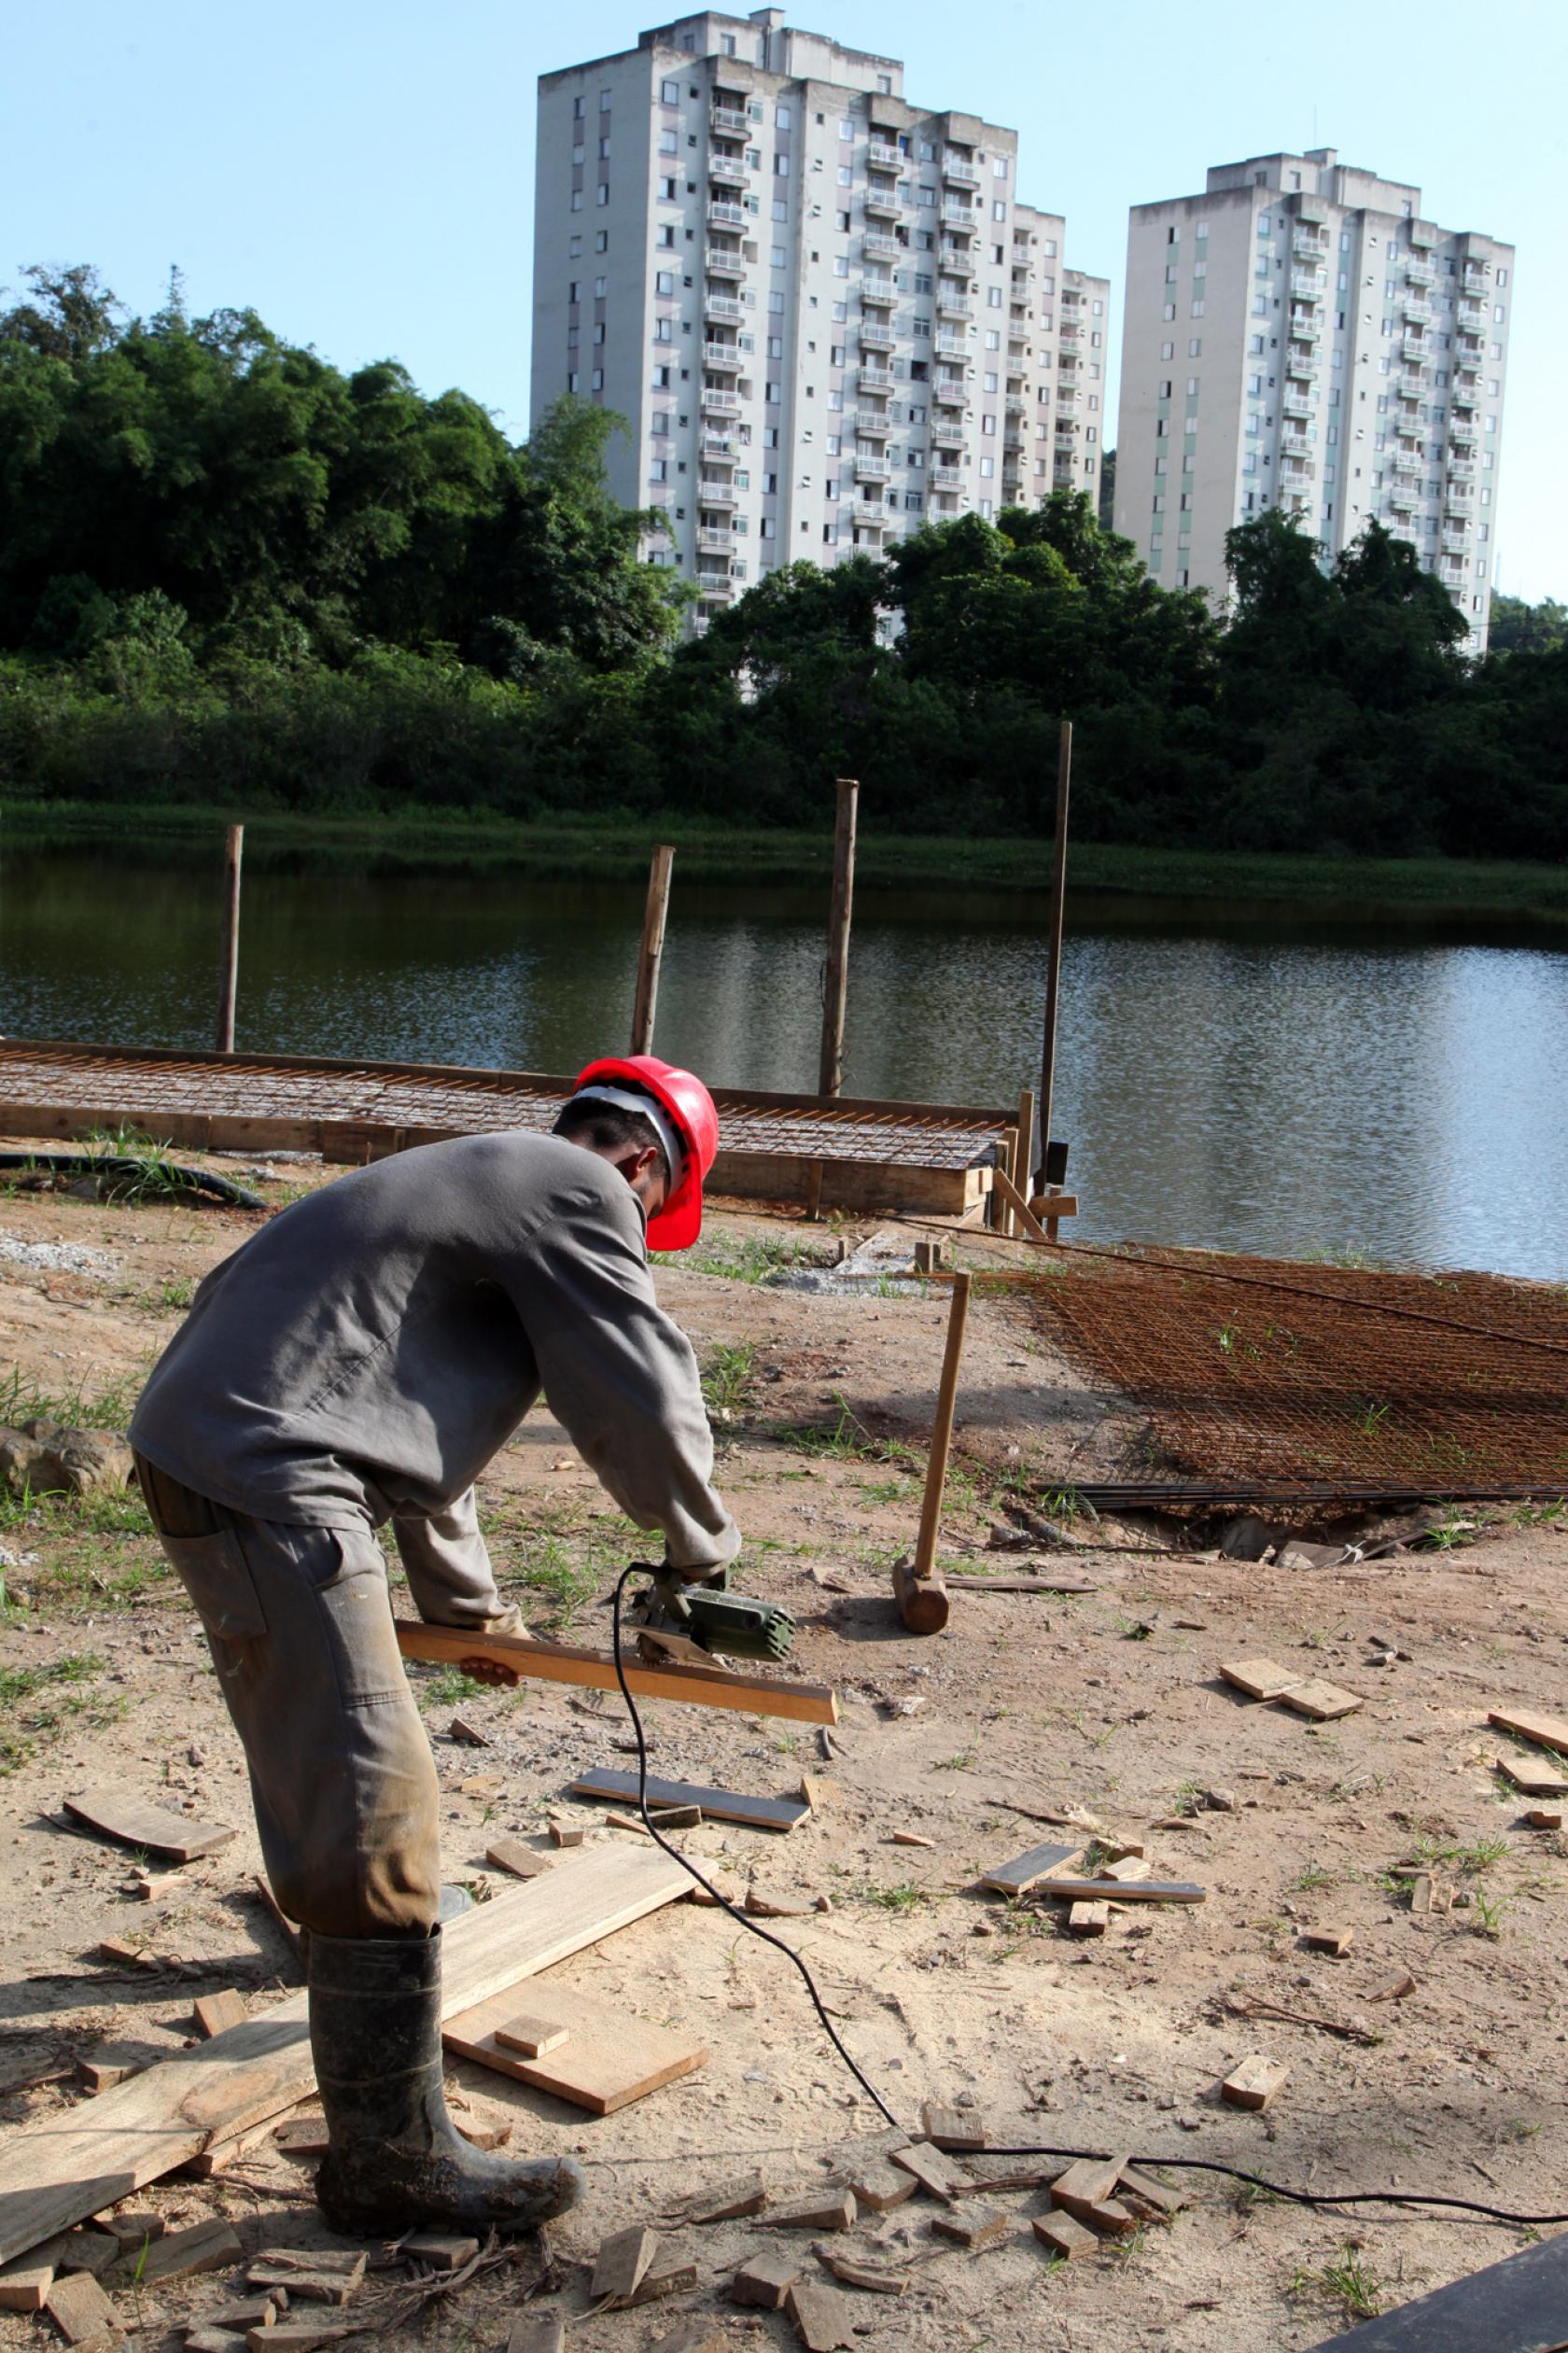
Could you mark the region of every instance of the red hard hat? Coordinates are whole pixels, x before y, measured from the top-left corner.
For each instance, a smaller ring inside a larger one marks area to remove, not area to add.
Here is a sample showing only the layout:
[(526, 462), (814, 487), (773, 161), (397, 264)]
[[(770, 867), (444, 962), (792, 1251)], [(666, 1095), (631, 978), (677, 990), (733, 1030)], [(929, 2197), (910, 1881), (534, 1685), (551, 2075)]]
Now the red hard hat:
[(704, 1182), (713, 1165), (719, 1143), (718, 1113), (707, 1087), (692, 1072), (648, 1054), (598, 1059), (586, 1067), (576, 1080), (577, 1092), (593, 1085), (613, 1085), (650, 1095), (675, 1126), (684, 1155), (680, 1174), (663, 1208), (649, 1221), (647, 1238), (650, 1248), (667, 1251), (688, 1248), (697, 1238), (701, 1228)]

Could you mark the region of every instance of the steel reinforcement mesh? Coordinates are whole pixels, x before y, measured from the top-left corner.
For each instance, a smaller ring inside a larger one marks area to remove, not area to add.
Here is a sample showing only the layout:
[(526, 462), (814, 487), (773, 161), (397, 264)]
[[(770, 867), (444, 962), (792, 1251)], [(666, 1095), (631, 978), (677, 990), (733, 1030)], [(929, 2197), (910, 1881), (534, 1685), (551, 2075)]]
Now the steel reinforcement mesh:
[(1537, 1484), (1568, 1492), (1568, 1290), (1471, 1273), (1422, 1275), (1167, 1251), (1155, 1254), (1128, 1252), (1073, 1254), (1030, 1296), (1043, 1326), (1090, 1375), (1118, 1390), (1146, 1412), (1159, 1464), (1196, 1478), (1428, 1488)]

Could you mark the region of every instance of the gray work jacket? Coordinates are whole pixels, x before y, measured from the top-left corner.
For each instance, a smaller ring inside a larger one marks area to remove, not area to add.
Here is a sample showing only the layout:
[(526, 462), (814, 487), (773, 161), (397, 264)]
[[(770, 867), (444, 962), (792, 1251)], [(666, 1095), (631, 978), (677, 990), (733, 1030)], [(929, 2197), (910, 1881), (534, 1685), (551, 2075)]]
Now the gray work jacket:
[(713, 1450), (693, 1346), (658, 1306), (647, 1260), (642, 1207), (618, 1169), (581, 1146), (555, 1137), (511, 1131), (417, 1147), (346, 1175), (285, 1210), (202, 1282), (188, 1318), (153, 1371), (132, 1421), (132, 1446), (197, 1492), (253, 1517), (304, 1523), (442, 1521), (541, 1394), (618, 1506), (643, 1530), (663, 1530), (669, 1560), (680, 1569), (717, 1567), (738, 1550), (739, 1534), (711, 1483)]

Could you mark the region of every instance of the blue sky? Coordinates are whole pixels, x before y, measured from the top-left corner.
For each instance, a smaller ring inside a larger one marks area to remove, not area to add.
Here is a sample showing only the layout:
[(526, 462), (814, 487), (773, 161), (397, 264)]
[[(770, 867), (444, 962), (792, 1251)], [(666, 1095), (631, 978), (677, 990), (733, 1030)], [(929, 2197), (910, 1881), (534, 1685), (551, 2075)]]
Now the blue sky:
[[(251, 304), (280, 332), (346, 366), (391, 355), (429, 392), (459, 384), (521, 436), (526, 413), (535, 80), (539, 72), (630, 46), (659, 11), (598, 0), (556, 8), (530, 0), (273, 0), (264, 12), (210, 0), (58, 0), (11, 11), (0, 83), (0, 286), (31, 261), (93, 261), (133, 310), (155, 309), (177, 263), (193, 309)], [(1117, 0), (1075, 8), (999, 0), (958, 10), (936, 0), (804, 0), (791, 21), (907, 61), (906, 91), (917, 104), (960, 106), (1020, 130), (1022, 196), (1068, 213), (1070, 259), (1111, 275), (1119, 303), (1128, 204), (1201, 189), (1207, 165), (1287, 146), (1334, 145), (1343, 159), (1422, 186), (1429, 217), (1512, 239), (1519, 253), (1497, 541), (1500, 584), (1514, 595), (1568, 596), (1568, 469), (1561, 448), (1568, 306), (1552, 256), (1565, 242), (1561, 100), (1568, 80), (1568, 12), (1560, 0), (1424, 0), (1404, 10), (1336, 0), (1303, 8)], [(1369, 58), (1375, 69), (1352, 80), (1348, 58)]]

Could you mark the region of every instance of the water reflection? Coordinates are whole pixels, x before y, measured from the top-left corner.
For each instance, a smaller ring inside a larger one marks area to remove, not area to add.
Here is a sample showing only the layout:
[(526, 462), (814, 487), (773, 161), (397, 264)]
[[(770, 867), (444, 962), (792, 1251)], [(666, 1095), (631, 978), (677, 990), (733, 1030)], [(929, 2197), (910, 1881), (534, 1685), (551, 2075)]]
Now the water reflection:
[[(1057, 1132), (1070, 1139), (1085, 1239), (1127, 1236), (1266, 1251), (1357, 1250), (1375, 1257), (1568, 1278), (1568, 954), (1555, 948), (1424, 941), (1387, 927), (1293, 937), (1276, 911), (1238, 923), (1215, 909), (1172, 931), (1168, 905), (1153, 931), (1094, 902), (1076, 908), (1065, 960)], [(630, 1018), (641, 892), (617, 886), (255, 872), (246, 879), (238, 1035), (243, 1048), (568, 1071), (623, 1037)], [(208, 873), (42, 852), (8, 857), (0, 878), (0, 1028), (10, 1033), (206, 1045), (216, 997), (216, 893)], [(847, 1086), (859, 1095), (1010, 1102), (1036, 1071), (1045, 955), (1033, 907), (861, 896), (853, 949)], [(680, 892), (678, 879), (659, 1005), (659, 1047), (725, 1084), (808, 1088), (816, 1071), (823, 943), (819, 893)]]

